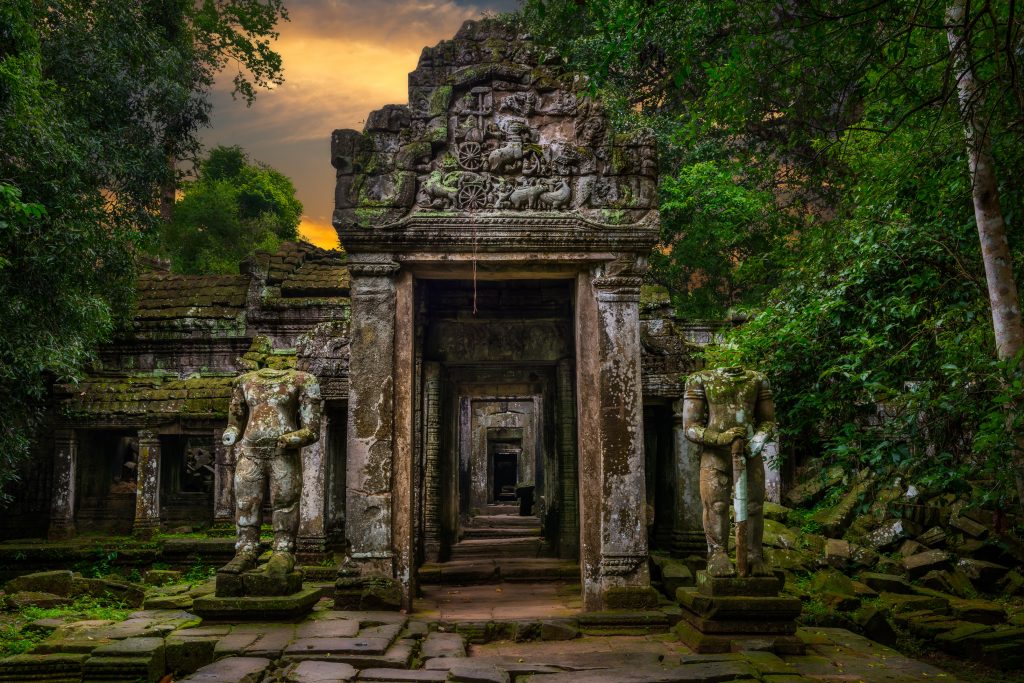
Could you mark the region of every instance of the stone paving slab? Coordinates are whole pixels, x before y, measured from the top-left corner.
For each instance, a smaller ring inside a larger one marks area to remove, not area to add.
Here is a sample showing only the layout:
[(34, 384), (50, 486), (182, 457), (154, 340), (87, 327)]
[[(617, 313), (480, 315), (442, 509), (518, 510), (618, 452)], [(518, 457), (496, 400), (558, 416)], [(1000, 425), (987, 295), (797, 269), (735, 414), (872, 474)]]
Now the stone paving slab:
[(405, 671), (387, 668), (373, 668), (360, 671), (357, 678), (358, 681), (372, 681), (376, 683), (402, 683), (407, 682), (442, 683), (448, 680), (447, 672), (416, 670), (409, 670)]
[(287, 683), (347, 683), (355, 679), (357, 672), (355, 668), (345, 663), (308, 660), (290, 665), (283, 674), (283, 680)]
[(192, 683), (225, 683), (229, 681), (233, 683), (259, 683), (271, 665), (271, 661), (265, 658), (243, 657), (229, 657), (204, 667), (182, 681)]
[(321, 620), (303, 622), (295, 628), (295, 638), (330, 638), (355, 637), (360, 631), (360, 621), (353, 619), (325, 619)]

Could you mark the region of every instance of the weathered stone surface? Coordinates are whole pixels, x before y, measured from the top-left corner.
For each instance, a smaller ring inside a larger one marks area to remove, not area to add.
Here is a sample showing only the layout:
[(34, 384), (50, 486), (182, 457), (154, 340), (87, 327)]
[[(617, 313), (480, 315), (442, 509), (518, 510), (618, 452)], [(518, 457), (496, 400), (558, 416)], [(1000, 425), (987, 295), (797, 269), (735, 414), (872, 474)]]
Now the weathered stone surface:
[(202, 668), (183, 680), (192, 683), (223, 683), (229, 681), (236, 683), (259, 683), (271, 665), (271, 661), (265, 658), (251, 657), (227, 657)]
[(887, 550), (909, 537), (909, 534), (906, 529), (903, 520), (899, 519), (892, 519), (884, 521), (878, 528), (868, 534), (868, 542), (875, 548), (879, 550)]
[(355, 679), (357, 674), (357, 670), (348, 663), (307, 660), (290, 665), (283, 674), (284, 683), (346, 683)]
[(882, 592), (879, 597), (880, 603), (894, 613), (919, 611), (925, 610), (945, 613), (949, 608), (949, 600), (945, 598), (921, 595), (908, 595)]
[(297, 593), (285, 596), (256, 596), (234, 597), (203, 596), (195, 599), (193, 605), (193, 611), (204, 619), (250, 621), (257, 620), (264, 621), (269, 619), (288, 620), (297, 618), (309, 612), (320, 597), (320, 590), (316, 588), (307, 588)]
[(448, 681), (455, 683), (510, 683), (510, 676), (507, 672), (494, 666), (481, 665), (469, 661), (454, 665), (448, 671)]
[(970, 580), (965, 573), (956, 569), (952, 571), (944, 570), (932, 570), (919, 579), (920, 584), (928, 588), (961, 597), (970, 597), (974, 592), (974, 588)]
[(936, 548), (946, 544), (948, 536), (945, 530), (942, 527), (936, 526), (929, 529), (917, 537), (917, 541), (930, 548)]
[(466, 657), (466, 642), (462, 635), (455, 633), (449, 633), (433, 632), (428, 635), (421, 646), (421, 658), (428, 659), (438, 657)]
[(812, 578), (809, 585), (809, 590), (813, 593), (831, 593), (843, 596), (852, 597), (856, 597), (856, 591), (852, 580), (845, 575), (835, 570), (824, 570), (816, 573)]
[(694, 584), (694, 577), (689, 568), (684, 563), (672, 561), (664, 564), (661, 570), (661, 579), (666, 595), (673, 596), (678, 588)]
[(904, 558), (903, 565), (911, 579), (913, 579), (923, 576), (933, 570), (945, 570), (951, 568), (953, 560), (953, 556), (948, 552), (940, 550), (930, 550)]
[(1010, 571), (1007, 567), (996, 563), (970, 558), (962, 558), (957, 561), (956, 568), (964, 573), (973, 584), (981, 590), (990, 591), (994, 590), (1000, 581)]
[(864, 606), (853, 613), (852, 620), (858, 625), (865, 636), (877, 642), (890, 646), (894, 646), (897, 640), (897, 634), (883, 612), (872, 606)]
[(977, 539), (984, 538), (988, 533), (988, 529), (983, 525), (967, 517), (954, 514), (950, 516), (949, 525), (972, 537)]
[(565, 620), (542, 620), (540, 624), (540, 636), (541, 640), (549, 641), (570, 640), (577, 638), (580, 633), (576, 621), (567, 619)]
[(120, 640), (97, 647), (83, 666), (83, 681), (124, 680), (138, 680), (147, 683), (157, 683), (165, 674), (165, 647), (163, 638), (147, 637), (139, 637)]
[(949, 604), (952, 615), (959, 620), (991, 625), (1003, 623), (1006, 618), (1005, 609), (999, 604), (992, 601), (980, 599), (950, 599)]
[(831, 538), (826, 541), (824, 556), (825, 563), (838, 569), (844, 569), (849, 565), (852, 559), (852, 552), (849, 542), (842, 539), (837, 539)]
[(860, 581), (874, 590), (881, 592), (909, 594), (913, 593), (913, 589), (907, 580), (900, 576), (889, 574), (867, 572), (860, 575)]
[(142, 606), (145, 596), (145, 590), (142, 586), (106, 579), (94, 579), (75, 576), (73, 580), (72, 595), (86, 595), (99, 598), (112, 598), (122, 601), (128, 605), (134, 607)]
[(147, 585), (156, 586), (162, 586), (166, 584), (175, 582), (181, 579), (182, 574), (180, 571), (168, 570), (151, 569), (145, 573), (144, 581)]
[(384, 683), (401, 683), (405, 682), (422, 683), (433, 683), (448, 681), (448, 673), (443, 671), (419, 670), (413, 670), (409, 671), (385, 668), (368, 668), (360, 671), (358, 677), (358, 681), (370, 681)]
[(46, 592), (26, 591), (22, 591), (3, 596), (3, 599), (10, 608), (15, 609), (19, 609), (30, 606), (47, 609), (71, 603), (70, 598)]
[(166, 666), (169, 671), (181, 674), (189, 674), (214, 661), (215, 651), (218, 639), (214, 636), (184, 636), (170, 635), (165, 640), (165, 649)]
[(29, 592), (46, 593), (66, 597), (72, 594), (73, 576), (71, 570), (57, 570), (29, 574), (17, 577), (7, 582), (4, 590), (8, 593)]
[(88, 658), (88, 654), (78, 654), (62, 653), (60, 654), (25, 654), (15, 655), (0, 659), (0, 681), (12, 683), (23, 683), (27, 681), (52, 681), (56, 683), (69, 683), (81, 680), (81, 674), (84, 663)]
[(243, 585), (244, 595), (255, 596), (285, 596), (297, 593), (302, 590), (302, 574), (294, 571), (281, 575), (272, 574), (261, 571), (252, 571), (241, 574)]

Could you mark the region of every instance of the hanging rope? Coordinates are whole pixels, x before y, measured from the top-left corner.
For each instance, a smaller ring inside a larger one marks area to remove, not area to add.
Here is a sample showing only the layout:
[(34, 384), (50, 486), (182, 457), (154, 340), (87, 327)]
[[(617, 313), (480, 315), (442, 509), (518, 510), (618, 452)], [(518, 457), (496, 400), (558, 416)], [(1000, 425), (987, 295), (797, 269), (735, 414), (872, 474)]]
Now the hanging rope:
[(478, 310), (477, 307), (477, 231), (475, 221), (473, 227), (473, 254), (472, 265), (473, 287), (473, 315), (475, 316)]

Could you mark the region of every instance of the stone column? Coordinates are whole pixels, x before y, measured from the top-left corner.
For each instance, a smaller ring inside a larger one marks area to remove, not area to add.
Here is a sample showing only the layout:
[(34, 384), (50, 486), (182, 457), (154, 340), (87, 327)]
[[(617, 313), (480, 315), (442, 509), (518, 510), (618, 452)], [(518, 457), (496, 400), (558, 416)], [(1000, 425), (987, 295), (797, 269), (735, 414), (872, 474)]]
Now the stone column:
[(441, 541), (441, 491), (440, 468), (440, 406), (441, 371), (440, 364), (436, 362), (425, 362), (423, 366), (424, 378), (424, 518), (424, 557), (427, 562), (438, 562), (440, 553)]
[(577, 278), (578, 411), (582, 501), (581, 567), (585, 610), (650, 606), (656, 597), (649, 584), (643, 431), (639, 313), (639, 293), (641, 282), (634, 259), (625, 256)]
[(326, 488), (327, 484), (326, 467), (330, 415), (325, 414), (321, 421), (320, 439), (301, 450), (302, 469), (302, 488), (299, 505), (300, 513), (300, 520), (297, 538), (297, 549), (307, 563), (321, 559), (325, 555), (327, 546), (326, 523)]
[(222, 440), (224, 428), (216, 428), (213, 432), (215, 459), (214, 482), (214, 525), (234, 525), (234, 494), (233, 490), (234, 458), (233, 448), (223, 445)]
[(772, 441), (765, 444), (763, 454), (766, 492), (765, 501), (781, 504), (782, 500), (782, 479), (781, 464), (779, 458), (780, 451), (778, 441)]
[(351, 276), (350, 354), (346, 481), (346, 534), (349, 544), (351, 561), (358, 567), (361, 574), (393, 578), (392, 523), (392, 479), (394, 435), (394, 386), (395, 284), (392, 278), (399, 266), (388, 256), (350, 255), (348, 265)]
[(76, 486), (77, 454), (78, 448), (76, 431), (72, 429), (56, 429), (54, 435), (53, 470), (53, 486), (48, 536), (49, 540), (61, 540), (73, 537), (76, 531), (74, 519)]
[(136, 504), (133, 534), (144, 539), (150, 538), (160, 527), (160, 489), (161, 447), (157, 431), (142, 428), (138, 433), (138, 444), (139, 450), (136, 489)]
[(575, 393), (573, 383), (573, 359), (563, 359), (558, 362), (556, 370), (557, 396), (557, 431), (558, 439), (560, 512), (559, 516), (560, 528), (559, 556), (564, 559), (576, 559), (579, 555), (578, 482)]
[(707, 544), (703, 528), (702, 507), (699, 488), (700, 470), (700, 447), (686, 439), (683, 423), (683, 399), (672, 403), (673, 422), (674, 470), (669, 474), (676, 479), (677, 498), (674, 502), (673, 539), (672, 548), (673, 552), (683, 556), (698, 555), (704, 557), (707, 553)]
[(394, 398), (392, 490), (392, 533), (393, 573), (401, 591), (403, 609), (411, 612), (416, 591), (416, 582), (414, 544), (414, 524), (415, 516), (413, 484), (414, 456), (415, 374), (414, 293), (412, 272), (405, 271), (397, 274), (395, 291), (393, 355), (394, 369)]

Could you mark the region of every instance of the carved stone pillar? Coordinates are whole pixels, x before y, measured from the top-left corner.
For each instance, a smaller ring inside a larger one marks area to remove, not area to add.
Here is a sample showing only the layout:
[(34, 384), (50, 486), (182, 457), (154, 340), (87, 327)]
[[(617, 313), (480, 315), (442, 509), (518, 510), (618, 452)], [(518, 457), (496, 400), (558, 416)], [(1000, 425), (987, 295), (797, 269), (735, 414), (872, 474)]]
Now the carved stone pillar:
[(392, 482), (394, 435), (394, 325), (396, 291), (393, 276), (399, 265), (385, 256), (350, 255), (348, 265), (351, 276), (350, 352), (346, 482), (346, 531), (351, 559), (363, 575), (393, 576), (392, 523)]
[(424, 378), (424, 513), (424, 556), (426, 562), (438, 562), (441, 545), (441, 500), (440, 445), (441, 371), (440, 364), (436, 362), (425, 362), (423, 366)]
[(581, 274), (577, 281), (578, 418), (582, 500), (581, 567), (585, 610), (651, 605), (657, 598), (649, 584), (646, 520), (645, 469), (642, 418), (641, 355), (639, 319), (639, 293), (642, 280), (632, 258), (625, 257), (604, 265), (594, 273)]
[(300, 519), (296, 548), (306, 562), (312, 562), (322, 558), (326, 552), (327, 546), (326, 522), (327, 518), (326, 498), (327, 486), (327, 459), (326, 455), (329, 444), (328, 440), (330, 415), (325, 415), (321, 422), (321, 431), (319, 440), (302, 449), (302, 488), (299, 505)]
[(563, 359), (558, 362), (556, 370), (557, 396), (557, 438), (560, 472), (559, 493), (560, 499), (560, 529), (559, 556), (564, 559), (578, 559), (579, 553), (578, 480), (575, 392), (573, 382), (573, 359)]
[(765, 501), (781, 504), (782, 500), (782, 479), (781, 464), (779, 460), (779, 444), (777, 440), (766, 443), (764, 448), (763, 455), (765, 475), (765, 484), (766, 488), (765, 497)]
[(76, 432), (72, 429), (57, 429), (54, 434), (53, 471), (53, 487), (48, 535), (49, 540), (61, 540), (73, 537), (76, 532), (74, 519), (76, 486), (77, 454), (78, 448)]
[(703, 529), (702, 508), (699, 486), (700, 476), (700, 447), (686, 439), (683, 423), (683, 400), (677, 400), (672, 405), (673, 421), (674, 469), (669, 475), (676, 478), (677, 499), (674, 503), (673, 538), (672, 548), (675, 553), (683, 556), (696, 555), (705, 556), (707, 552), (707, 544)]
[(234, 525), (234, 493), (233, 489), (234, 459), (233, 448), (223, 445), (222, 440), (224, 428), (216, 428), (213, 432), (215, 458), (214, 481), (214, 525)]
[(138, 430), (138, 442), (139, 450), (136, 487), (136, 504), (133, 534), (145, 539), (149, 538), (160, 529), (160, 485), (161, 447), (158, 435), (155, 431), (147, 429)]

